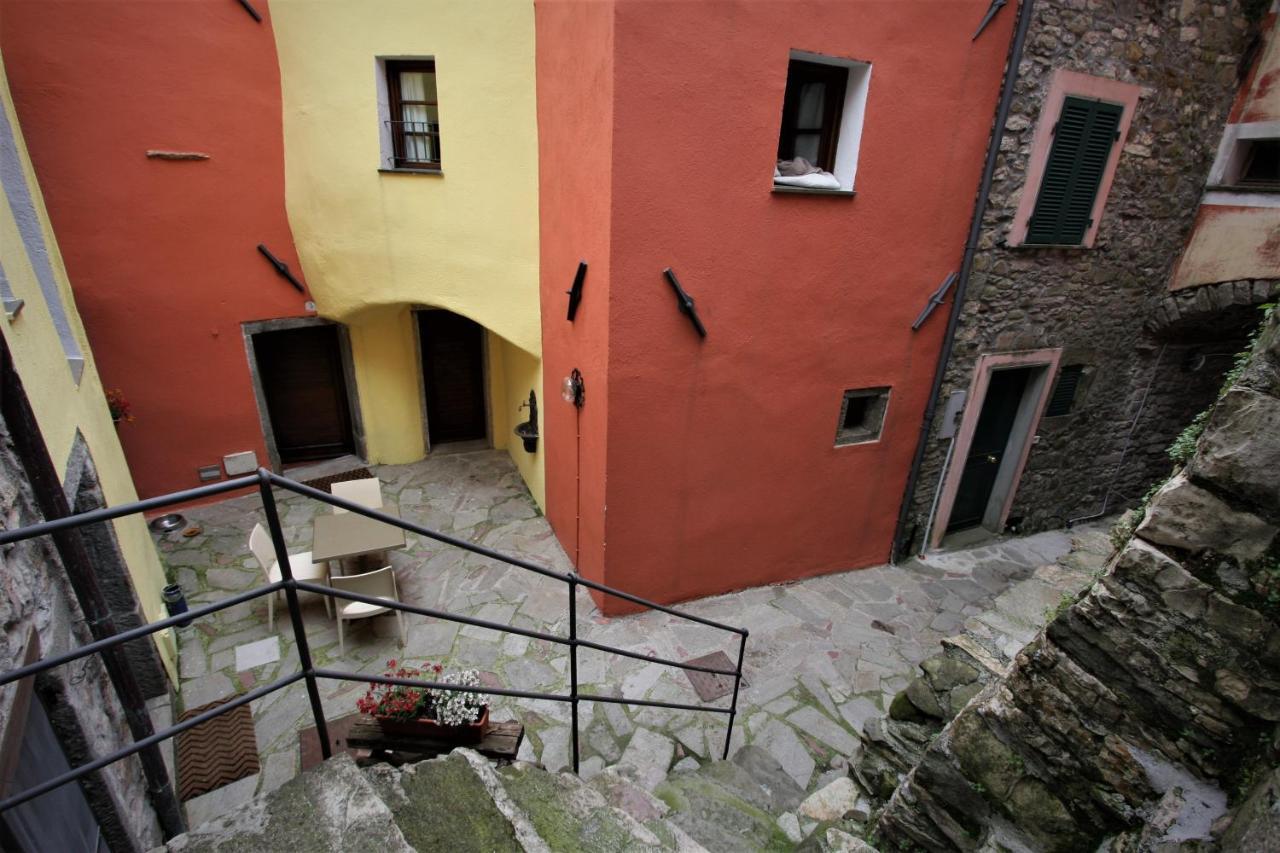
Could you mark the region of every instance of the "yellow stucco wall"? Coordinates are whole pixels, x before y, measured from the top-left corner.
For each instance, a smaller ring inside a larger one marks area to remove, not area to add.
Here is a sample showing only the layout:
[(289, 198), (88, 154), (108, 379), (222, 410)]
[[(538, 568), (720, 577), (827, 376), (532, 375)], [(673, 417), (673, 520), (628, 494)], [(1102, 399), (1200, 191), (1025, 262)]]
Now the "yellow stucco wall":
[[(78, 429), (89, 448), (107, 504), (113, 506), (137, 500), (137, 496), (105, 397), (43, 201), (17, 121), (7, 81), (0, 68), (0, 95), (13, 134), (23, 173), (38, 219), (44, 243), (66, 316), (86, 362), (78, 385), (67, 361), (14, 212), (6, 198), (0, 200), (0, 260), (14, 295), (26, 304), (14, 319), (0, 319), (0, 325), (53, 462), (63, 478)], [(160, 594), (165, 583), (163, 567), (143, 517), (135, 515), (112, 522), (146, 620), (152, 621), (167, 616)], [(153, 635), (171, 679), (176, 680), (176, 650), (171, 630)]]
[[(517, 415), (507, 404), (525, 398), (541, 352), (538, 282), (538, 206), (533, 2), (529, 0), (323, 0), (271, 0), (270, 10), (281, 70), (287, 209), (305, 275), (322, 316), (348, 324), (369, 461), (397, 463), (419, 459), (424, 451), (420, 381), (411, 306), (445, 308), (475, 320), (504, 342), (489, 349), (493, 443), (501, 448)], [(378, 86), (379, 58), (433, 58), (436, 63), (443, 175), (383, 173)], [(541, 455), (511, 454), (541, 503)], [(525, 388), (506, 387), (508, 377)]]

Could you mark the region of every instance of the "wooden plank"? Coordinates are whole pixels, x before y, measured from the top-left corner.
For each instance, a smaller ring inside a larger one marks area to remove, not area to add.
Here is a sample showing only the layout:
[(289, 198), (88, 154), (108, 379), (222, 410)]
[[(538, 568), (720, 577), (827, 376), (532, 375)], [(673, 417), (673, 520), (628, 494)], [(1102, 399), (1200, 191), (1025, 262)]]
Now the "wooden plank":
[(370, 719), (360, 721), (352, 725), (346, 739), (348, 746), (376, 751), (410, 753), (432, 756), (447, 753), (460, 746), (470, 748), (487, 757), (495, 759), (514, 760), (523, 739), (524, 727), (516, 721), (492, 723), (479, 743), (470, 744), (418, 735), (395, 734), (384, 732), (378, 721)]

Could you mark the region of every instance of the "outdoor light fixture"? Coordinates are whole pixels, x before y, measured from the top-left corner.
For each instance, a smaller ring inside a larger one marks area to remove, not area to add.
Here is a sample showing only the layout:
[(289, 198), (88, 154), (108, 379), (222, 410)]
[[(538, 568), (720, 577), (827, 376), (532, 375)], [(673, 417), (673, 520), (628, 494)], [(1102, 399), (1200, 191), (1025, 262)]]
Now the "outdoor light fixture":
[(580, 409), (584, 404), (585, 390), (583, 378), (579, 370), (575, 368), (562, 382), (562, 398)]

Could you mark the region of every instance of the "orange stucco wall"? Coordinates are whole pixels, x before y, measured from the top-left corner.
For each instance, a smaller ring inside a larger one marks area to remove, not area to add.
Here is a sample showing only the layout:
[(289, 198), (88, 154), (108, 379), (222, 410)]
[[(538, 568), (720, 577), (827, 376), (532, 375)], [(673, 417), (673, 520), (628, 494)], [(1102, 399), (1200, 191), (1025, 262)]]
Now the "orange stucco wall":
[[(609, 381), (607, 366), (609, 338), (611, 180), (614, 56), (612, 8), (606, 3), (553, 0), (536, 6), (539, 163), (540, 261), (545, 401), (542, 407), (545, 440), (547, 516), (563, 546), (584, 576), (597, 580), (604, 579)], [(586, 403), (580, 412), (559, 397), (561, 381), (576, 367), (584, 375)], [(566, 319), (567, 295), (580, 259), (588, 263), (583, 299), (572, 324)]]
[[(263, 465), (266, 459), (240, 325), (241, 321), (303, 314), (304, 297), (276, 275), (254, 248), (263, 242), (301, 275), (285, 210), (279, 74), (267, 2), (254, 3), (266, 19), (258, 24), (235, 2), (125, 3), (67, 0), (52, 3), (0, 0), (0, 35), (18, 113), (105, 386), (120, 388), (132, 404), (136, 420), (119, 430), (140, 495), (147, 496), (198, 484), (196, 466), (220, 463), (223, 454), (254, 449)], [(209, 153), (207, 161), (170, 162), (146, 158), (149, 148)]]
[[(940, 281), (959, 265), (1015, 12), (1007, 8), (976, 43), (969, 40), (988, 0), (921, 2), (719, 2), (684, 4), (623, 0), (615, 4), (539, 4), (539, 56), (590, 56), (582, 68), (610, 65), (574, 22), (612, 8), (612, 115), (590, 111), (603, 89), (581, 78), (582, 97), (551, 101), (540, 91), (545, 293), (560, 307), (578, 252), (608, 247), (607, 295), (593, 264), (583, 308), (600, 311), (608, 299), (604, 538), (583, 526), (581, 550), (602, 551), (605, 582), (664, 602), (885, 561), (945, 322), (941, 309), (915, 334), (909, 325)], [(771, 184), (790, 49), (873, 63), (854, 198), (773, 194)], [(844, 389), (893, 386), (883, 437), (875, 444), (833, 447)], [(545, 334), (548, 364), (599, 358), (594, 328)], [(710, 336), (700, 342), (661, 275), (671, 265), (696, 301)], [(582, 448), (599, 451), (598, 422), (586, 419), (604, 379), (589, 375)], [(593, 221), (590, 234), (569, 235), (554, 228), (586, 208)], [(552, 149), (547, 134), (575, 122), (562, 149), (591, 154), (578, 158)], [(565, 537), (554, 488), (548, 490), (556, 531)], [(563, 463), (549, 459), (549, 485)], [(554, 455), (569, 439), (551, 438)], [(599, 461), (581, 474), (597, 478)], [(548, 385), (561, 374), (549, 365)]]

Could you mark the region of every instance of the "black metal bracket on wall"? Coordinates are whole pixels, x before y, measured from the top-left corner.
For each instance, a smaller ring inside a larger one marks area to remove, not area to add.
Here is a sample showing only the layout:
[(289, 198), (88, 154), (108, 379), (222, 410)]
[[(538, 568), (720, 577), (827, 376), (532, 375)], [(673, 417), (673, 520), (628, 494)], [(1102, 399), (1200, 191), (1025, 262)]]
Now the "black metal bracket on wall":
[(579, 262), (571, 289), (567, 293), (569, 297), (568, 303), (567, 320), (573, 323), (582, 296), (584, 281), (588, 264), (584, 260)]
[(921, 327), (937, 306), (941, 304), (950, 288), (958, 278), (958, 274), (953, 271), (948, 275), (931, 296), (928, 302), (911, 326), (912, 331), (916, 331)]
[(999, 11), (1003, 7), (1007, 4), (1007, 0), (994, 0), (991, 4), (973, 35), (970, 41), (975, 41), (981, 34)]
[(293, 275), (287, 264), (270, 252), (264, 244), (258, 244), (257, 249), (268, 261), (275, 269), (277, 273), (291, 283), (298, 292), (305, 294), (306, 292), (304, 285)]
[(261, 15), (253, 5), (247, 0), (237, 0), (238, 3), (253, 17), (256, 22), (261, 23), (263, 19)]
[(697, 313), (694, 300), (681, 286), (672, 269), (668, 267), (664, 269), (663, 274), (675, 292), (678, 309), (688, 317), (701, 338), (707, 337), (707, 332)]

